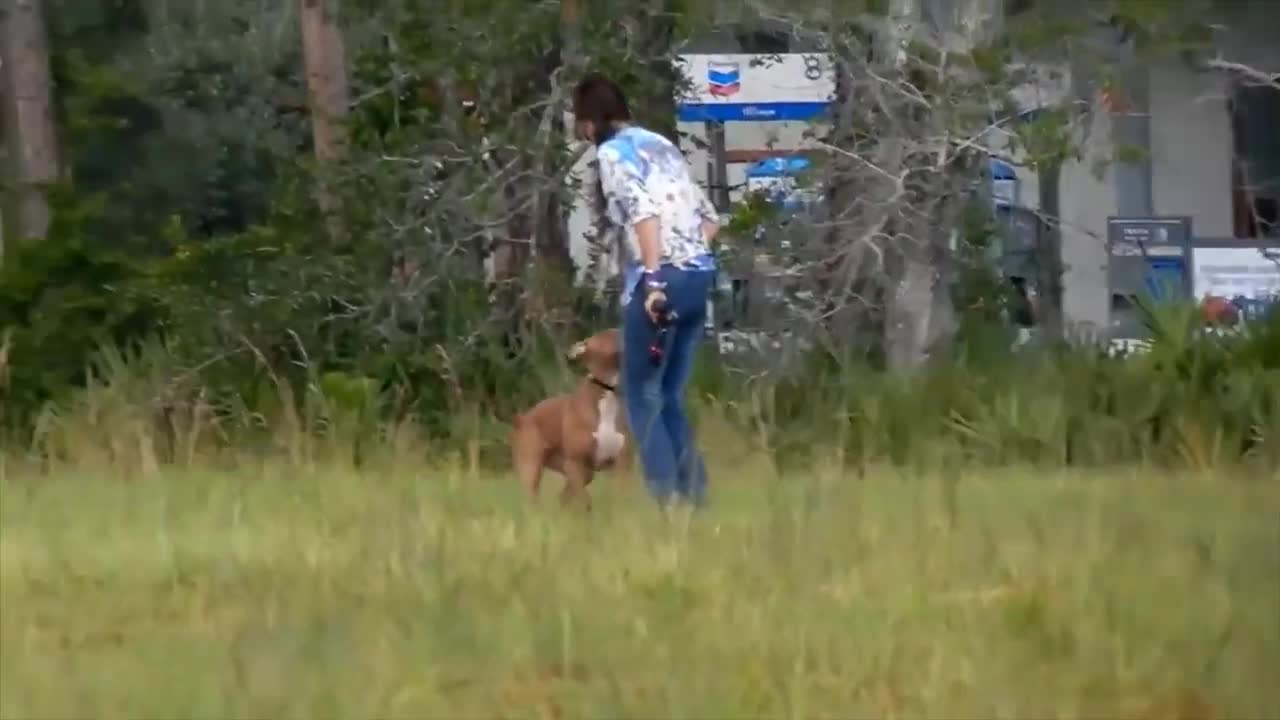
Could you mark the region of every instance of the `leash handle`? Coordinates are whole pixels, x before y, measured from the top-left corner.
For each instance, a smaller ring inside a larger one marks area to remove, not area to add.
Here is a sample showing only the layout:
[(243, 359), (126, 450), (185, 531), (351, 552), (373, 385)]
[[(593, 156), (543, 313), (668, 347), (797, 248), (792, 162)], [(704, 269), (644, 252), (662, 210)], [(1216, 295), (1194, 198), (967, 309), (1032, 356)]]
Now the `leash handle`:
[(655, 304), (653, 310), (657, 320), (652, 324), (655, 330), (648, 349), (651, 364), (655, 366), (661, 365), (664, 357), (666, 336), (678, 316), (669, 306), (667, 302), (664, 300)]
[(667, 327), (659, 327), (653, 337), (649, 345), (648, 351), (651, 364), (655, 366), (660, 366), (664, 358), (664, 353), (665, 339), (667, 331)]

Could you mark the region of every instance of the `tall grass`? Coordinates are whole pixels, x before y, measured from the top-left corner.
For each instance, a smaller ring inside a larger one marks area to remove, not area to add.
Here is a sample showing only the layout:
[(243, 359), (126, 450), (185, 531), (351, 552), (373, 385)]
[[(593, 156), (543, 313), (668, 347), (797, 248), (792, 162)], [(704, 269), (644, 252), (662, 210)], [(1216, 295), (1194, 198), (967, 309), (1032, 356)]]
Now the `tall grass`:
[(746, 402), (735, 403), (736, 416), (768, 436), (768, 446), (784, 461), (804, 462), (814, 445), (838, 447), (844, 459), (858, 466), (886, 461), (905, 466), (1006, 465), (1105, 467), (1132, 463), (1200, 469), (1244, 464), (1259, 473), (1274, 474), (1280, 466), (1280, 312), (1273, 312), (1267, 320), (1228, 334), (1206, 332), (1195, 306), (1143, 306), (1152, 336), (1150, 350), (1122, 358), (1087, 347), (1059, 346), (1015, 354), (982, 340), (940, 355), (924, 371), (908, 376), (893, 376), (865, 365), (816, 352), (805, 372), (757, 383)]
[(163, 468), (149, 482), (115, 483), (88, 469), (0, 482), (0, 718), (124, 717), (242, 718), (261, 717), (507, 717), (1260, 718), (1280, 715), (1274, 669), (1280, 661), (1279, 485), (1223, 475), (1010, 470), (937, 476), (870, 467), (861, 482), (834, 468), (790, 475), (780, 484), (765, 470), (731, 472), (716, 462), (713, 506), (698, 516), (665, 517), (624, 477), (601, 478), (591, 515), (527, 507), (510, 476), (471, 478), (463, 466), (354, 472), (271, 463), (229, 472), (209, 467)]
[[(215, 390), (198, 368), (180, 367), (164, 344), (99, 354), (86, 385), (49, 404), (28, 436), (0, 456), (0, 717), (266, 717), (755, 716), (1244, 718), (1280, 716), (1280, 696), (1270, 679), (1280, 658), (1280, 527), (1280, 397), (1273, 333), (1206, 337), (1190, 314), (1162, 314), (1151, 353), (1121, 360), (1082, 350), (1053, 349), (1018, 355), (963, 349), (908, 378), (815, 354), (801, 373), (740, 380), (714, 361), (700, 367), (695, 411), (713, 475), (713, 506), (699, 517), (661, 515), (627, 470), (601, 477), (590, 516), (528, 507), (505, 466), (506, 419), (500, 406), (469, 403), (461, 391), (447, 430), (417, 421), (400, 388), (310, 367), (300, 382), (265, 369), (236, 391)], [(550, 365), (520, 391), (534, 397), (570, 386), (572, 375)]]
[[(700, 420), (716, 424), (720, 439), (764, 452), (775, 469), (784, 470), (836, 459), (852, 470), (885, 463), (924, 470), (958, 466), (1106, 467), (1135, 464), (1196, 470), (1243, 467), (1262, 475), (1274, 475), (1280, 467), (1280, 313), (1242, 333), (1206, 334), (1193, 307), (1151, 309), (1152, 348), (1144, 354), (1120, 358), (1087, 348), (1055, 347), (1015, 354), (978, 343), (962, 345), (912, 376), (889, 375), (866, 364), (814, 351), (798, 370), (757, 375), (733, 373), (730, 359), (704, 353), (693, 391)], [(20, 453), (48, 466), (116, 467), (124, 473), (150, 475), (166, 464), (186, 466), (283, 456), (298, 467), (383, 462), (390, 456), (413, 462), (461, 459), (473, 474), (506, 469), (509, 418), (541, 397), (570, 388), (575, 379), (561, 357), (515, 379), (502, 379), (503, 392), (486, 395), (461, 379), (475, 373), (441, 358), (446, 385), (454, 388), (426, 423), (412, 386), (308, 367), (302, 375), (282, 376), (263, 364), (236, 384), (212, 387), (198, 369), (180, 366), (164, 344), (154, 343), (124, 352), (106, 347), (93, 363), (87, 384), (49, 404), (28, 434), (10, 436), (9, 454)]]

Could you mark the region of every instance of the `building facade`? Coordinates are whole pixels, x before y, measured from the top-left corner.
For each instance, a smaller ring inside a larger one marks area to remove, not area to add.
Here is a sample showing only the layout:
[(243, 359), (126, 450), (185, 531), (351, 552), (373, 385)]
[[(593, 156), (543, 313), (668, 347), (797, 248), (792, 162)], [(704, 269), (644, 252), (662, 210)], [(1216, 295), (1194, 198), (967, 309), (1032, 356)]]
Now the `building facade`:
[[(1061, 222), (1065, 319), (1081, 331), (1107, 334), (1116, 304), (1108, 274), (1107, 219), (1119, 215), (1183, 216), (1189, 218), (1194, 238), (1216, 242), (1251, 241), (1280, 234), (1276, 208), (1280, 200), (1280, 88), (1257, 81), (1280, 70), (1280, 1), (1235, 0), (1221, 5), (1214, 62), (1169, 59), (1147, 66), (1149, 137), (1141, 185), (1135, 206), (1132, 170), (1112, 162), (1120, 122), (1129, 122), (1107, 105), (1105, 94), (1094, 92), (1087, 127), (1077, 128), (1083, 158), (1064, 165), (1060, 180), (1059, 207)], [(723, 123), (723, 179), (715, 185), (728, 185), (730, 201), (740, 199), (747, 184), (747, 169), (760, 158), (810, 148), (805, 136), (814, 130), (809, 122), (768, 121)], [(781, 33), (748, 35), (726, 31), (698, 39), (685, 52), (727, 54), (745, 52), (805, 53), (817, 50)], [(699, 180), (710, 184), (721, 172), (705, 148), (711, 139), (703, 122), (681, 122), (678, 129), (689, 138), (684, 144)], [(1040, 209), (1036, 173), (1015, 164), (1019, 201), (1034, 212)], [(1073, 90), (1069, 79), (1049, 87), (1028, 88), (1025, 110), (1037, 102), (1060, 102)], [(993, 149), (1000, 149), (999, 138), (992, 138)]]

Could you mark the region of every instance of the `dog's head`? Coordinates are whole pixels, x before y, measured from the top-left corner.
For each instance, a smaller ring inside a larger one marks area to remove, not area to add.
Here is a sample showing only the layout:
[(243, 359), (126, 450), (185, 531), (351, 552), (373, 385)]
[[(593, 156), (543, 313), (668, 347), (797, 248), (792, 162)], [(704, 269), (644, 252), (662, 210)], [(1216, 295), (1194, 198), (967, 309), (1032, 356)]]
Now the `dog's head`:
[(609, 329), (597, 333), (575, 344), (568, 352), (568, 358), (582, 362), (592, 377), (601, 382), (616, 386), (619, 373), (621, 353), (621, 343), (620, 332), (616, 329)]

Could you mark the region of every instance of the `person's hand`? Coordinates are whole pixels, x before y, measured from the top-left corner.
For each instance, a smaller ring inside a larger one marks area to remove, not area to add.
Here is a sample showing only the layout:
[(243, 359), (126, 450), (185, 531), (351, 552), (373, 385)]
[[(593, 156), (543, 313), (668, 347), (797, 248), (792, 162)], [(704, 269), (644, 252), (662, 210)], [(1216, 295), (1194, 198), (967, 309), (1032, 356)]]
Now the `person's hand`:
[(664, 324), (667, 318), (667, 297), (665, 293), (666, 284), (658, 279), (657, 272), (646, 272), (643, 285), (645, 293), (643, 307), (651, 322), (656, 326)]
[(667, 316), (667, 295), (660, 289), (652, 289), (647, 292), (644, 303), (644, 308), (651, 322), (655, 325), (659, 326), (664, 324)]
[(700, 228), (706, 242), (710, 244), (714, 241), (720, 230), (721, 226), (718, 222), (708, 219), (702, 221)]

